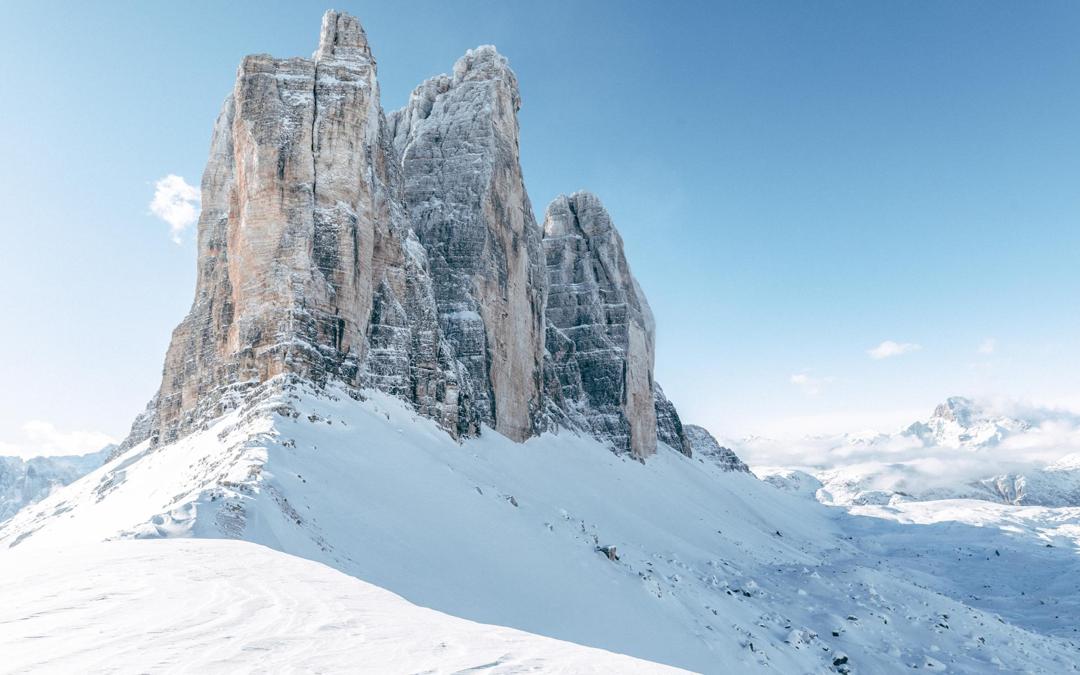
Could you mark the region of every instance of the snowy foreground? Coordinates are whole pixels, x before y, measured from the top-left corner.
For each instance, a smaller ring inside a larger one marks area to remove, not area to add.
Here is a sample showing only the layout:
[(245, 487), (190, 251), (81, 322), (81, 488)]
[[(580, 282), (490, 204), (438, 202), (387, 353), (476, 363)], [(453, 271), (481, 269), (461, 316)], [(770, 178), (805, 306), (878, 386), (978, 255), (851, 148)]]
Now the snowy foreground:
[(321, 565), (245, 542), (185, 539), (168, 541), (125, 541), (94, 544), (46, 556), (33, 552), (6, 559), (0, 586), (0, 651), (3, 671), (107, 672), (139, 670), (230, 673), (250, 670), (306, 672), (357, 672), (402, 673), (480, 671), (488, 673), (554, 672), (559, 673), (676, 673), (676, 669), (501, 627), (478, 624), (410, 604), (399, 596)]
[[(296, 627), (311, 637), (276, 645), (283, 660), (298, 652), (318, 659), (319, 623), (340, 639), (327, 641), (330, 658), (356, 647), (345, 636), (365, 619), (365, 598), (380, 598), (460, 636), (490, 633), (459, 661), (438, 662), (439, 671), (509, 659), (538, 663), (539, 670), (576, 670), (575, 662), (618, 673), (604, 655), (427, 613), (366, 585), (371, 583), (418, 605), (474, 622), (494, 624), (701, 672), (890, 673), (911, 671), (1067, 673), (1080, 671), (1080, 511), (951, 501), (869, 507), (851, 513), (665, 448), (643, 464), (614, 454), (596, 441), (564, 432), (515, 444), (492, 432), (459, 444), (398, 400), (374, 393), (357, 402), (341, 391), (330, 397), (290, 385), (284, 393), (269, 391), (189, 438), (152, 450), (140, 446), (0, 525), (0, 577), (29, 601), (40, 627), (13, 635), (11, 603), (0, 626), (0, 653), (28, 654), (45, 640), (56, 640), (83, 611), (116, 639), (113, 666), (154, 670), (158, 661), (144, 660), (139, 614), (122, 608), (147, 593), (176, 598), (188, 618), (159, 619), (179, 630), (173, 654), (185, 666), (203, 650), (239, 669), (273, 668), (262, 651), (241, 652), (231, 643), (246, 633), (244, 603), (273, 607), (273, 593), (304, 595), (308, 590), (283, 588), (258, 599), (295, 567), (333, 584), (305, 580), (308, 588), (357, 608)], [(324, 564), (365, 584), (312, 564), (239, 543), (96, 542), (160, 537), (239, 538)], [(381, 644), (382, 652), (439, 660), (423, 628)], [(101, 580), (79, 579), (79, 550), (91, 550), (87, 572)], [(214, 629), (212, 611), (220, 605), (235, 628)], [(143, 556), (142, 571), (106, 561)], [(115, 611), (96, 610), (96, 602), (115, 603)], [(413, 671), (410, 660), (388, 672)]]

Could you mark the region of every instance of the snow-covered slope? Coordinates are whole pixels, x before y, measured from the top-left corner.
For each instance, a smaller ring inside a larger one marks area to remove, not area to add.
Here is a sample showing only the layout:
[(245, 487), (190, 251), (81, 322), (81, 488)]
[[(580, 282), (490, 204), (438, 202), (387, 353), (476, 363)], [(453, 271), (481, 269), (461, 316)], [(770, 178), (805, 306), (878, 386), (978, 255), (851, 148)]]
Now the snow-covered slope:
[[(399, 400), (369, 391), (361, 402), (339, 389), (320, 395), (301, 383), (278, 380), (203, 431), (159, 448), (138, 447), (0, 526), (0, 567), (9, 558), (110, 539), (181, 536), (241, 538), (319, 562), (439, 611), (703, 672), (836, 672), (889, 673), (915, 666), (978, 674), (998, 666), (1008, 671), (1072, 672), (1078, 669), (1073, 618), (1035, 613), (1016, 585), (998, 591), (992, 602), (969, 582), (998, 548), (1008, 545), (1008, 562), (993, 573), (1014, 576), (1033, 566), (1062, 578), (1080, 578), (1074, 538), (1049, 549), (1039, 540), (958, 524), (975, 555), (954, 561), (954, 541), (934, 529), (846, 514), (665, 447), (643, 464), (582, 436), (546, 434), (519, 444), (490, 431), (459, 443)], [(895, 550), (922, 549), (925, 557), (889, 556), (879, 542), (895, 542)], [(936, 577), (929, 561), (938, 561), (950, 575)]]
[(851, 433), (786, 442), (753, 437), (738, 444), (740, 454), (749, 458), (757, 474), (781, 486), (785, 473), (796, 469), (812, 475), (822, 483), (818, 498), (825, 503), (840, 505), (885, 504), (913, 500), (976, 499), (1013, 504), (1052, 506), (1080, 506), (1080, 424), (1080, 415), (1064, 411), (1012, 405), (986, 404), (954, 396), (936, 408), (933, 415), (894, 434)]
[(17, 554), (4, 559), (4, 574), (0, 579), (0, 651), (5, 672), (197, 672), (201, 673), (294, 672), (444, 673), (474, 671), (489, 673), (676, 673), (676, 669), (497, 626), (478, 624), (410, 604), (399, 596), (321, 565), (245, 542), (189, 540), (109, 542), (55, 552)]
[(0, 457), (0, 522), (8, 519), (25, 506), (36, 502), (102, 465), (116, 446), (108, 446), (99, 451), (84, 455), (37, 457), (26, 459), (18, 457)]

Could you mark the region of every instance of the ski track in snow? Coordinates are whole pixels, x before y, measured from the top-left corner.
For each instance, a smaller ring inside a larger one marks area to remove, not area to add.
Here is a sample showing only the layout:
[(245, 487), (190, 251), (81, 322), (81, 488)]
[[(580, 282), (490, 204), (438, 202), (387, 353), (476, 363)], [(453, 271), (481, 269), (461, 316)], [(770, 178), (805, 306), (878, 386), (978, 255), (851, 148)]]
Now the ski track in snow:
[[(194, 435), (151, 451), (141, 446), (0, 525), (0, 570), (14, 558), (117, 538), (237, 537), (322, 563), (435, 610), (486, 624), (495, 624), (703, 672), (827, 673), (846, 667), (861, 674), (908, 671), (1068, 673), (1080, 671), (1077, 625), (1080, 571), (1080, 514), (1060, 509), (1026, 510), (934, 502), (844, 511), (663, 448), (643, 465), (577, 434), (546, 435), (518, 445), (492, 432), (459, 444), (397, 399), (373, 393), (360, 403), (343, 394), (316, 395), (299, 387), (233, 412)], [(597, 552), (600, 546), (616, 546), (618, 561)]]
[(186, 672), (213, 673), (259, 672), (483, 673), (676, 673), (675, 669), (507, 628), (474, 623), (410, 604), (394, 594), (321, 565), (245, 542), (188, 539), (184, 540), (106, 542), (50, 554), (46, 559), (31, 551), (4, 559), (4, 578), (0, 582), (0, 653), (4, 672)]

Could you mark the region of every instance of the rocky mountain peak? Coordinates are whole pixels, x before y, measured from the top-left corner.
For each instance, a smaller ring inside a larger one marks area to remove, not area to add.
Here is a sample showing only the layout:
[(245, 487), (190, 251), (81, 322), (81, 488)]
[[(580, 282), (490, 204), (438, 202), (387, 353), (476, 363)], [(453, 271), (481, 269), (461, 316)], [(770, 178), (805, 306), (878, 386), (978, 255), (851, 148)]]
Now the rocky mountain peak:
[[(655, 354), (655, 329), (651, 310), (627, 263), (622, 241), (601, 201), (589, 192), (578, 192), (557, 197), (547, 208), (543, 229), (547, 273), (546, 332), (548, 395), (570, 422), (606, 439), (640, 458), (656, 452), (658, 409), (664, 399), (652, 377)], [(673, 434), (678, 440), (676, 449), (684, 450), (681, 428)]]
[(501, 55), (493, 45), (482, 45), (468, 51), (453, 65), (453, 85), (459, 85), (465, 82), (497, 82), (505, 86), (510, 92), (515, 112), (520, 109), (520, 98), (518, 81), (505, 56)]
[(686, 435), (690, 442), (694, 455), (700, 458), (708, 459), (726, 471), (749, 473), (750, 469), (731, 449), (721, 445), (706, 428), (695, 425), (689, 424), (684, 426)]
[(946, 399), (944, 403), (938, 405), (934, 410), (933, 417), (943, 420), (956, 422), (962, 426), (969, 427), (975, 418), (981, 416), (982, 412), (971, 399), (959, 396), (954, 396)]
[(470, 50), (445, 74), (418, 85), (404, 109), (385, 116), (368, 39), (357, 18), (330, 10), (323, 18), (319, 46), (311, 59), (247, 56), (216, 123), (202, 188), (196, 296), (189, 314), (175, 331), (165, 360), (161, 389), (134, 425), (124, 448), (145, 439), (165, 443), (197, 430), (282, 374), (321, 385), (335, 380), (353, 388), (373, 388), (402, 398), (456, 436), (477, 435), (485, 425), (518, 442), (559, 425), (589, 432), (642, 459), (655, 451), (657, 439), (688, 455), (690, 450), (677, 413), (653, 379), (654, 325), (647, 301), (629, 269), (618, 232), (599, 199), (585, 191), (557, 199), (548, 210), (546, 238), (533, 214), (519, 162), (518, 82), (505, 57), (489, 45)]
[(558, 216), (544, 219), (544, 237), (554, 237), (577, 234), (589, 237), (597, 236), (608, 237), (614, 232), (618, 236), (610, 217), (599, 198), (590, 191), (577, 191), (570, 195), (561, 195), (555, 198), (548, 207), (548, 214)]
[(1030, 421), (996, 413), (973, 399), (954, 395), (937, 406), (927, 421), (917, 421), (902, 431), (903, 435), (916, 437), (926, 446), (965, 448), (975, 448), (996, 445), (1012, 434), (1030, 429), (1032, 425)]
[(328, 10), (323, 17), (318, 48), (312, 57), (314, 61), (329, 60), (361, 60), (368, 61), (372, 60), (372, 55), (366, 34), (358, 19), (350, 15), (332, 10)]

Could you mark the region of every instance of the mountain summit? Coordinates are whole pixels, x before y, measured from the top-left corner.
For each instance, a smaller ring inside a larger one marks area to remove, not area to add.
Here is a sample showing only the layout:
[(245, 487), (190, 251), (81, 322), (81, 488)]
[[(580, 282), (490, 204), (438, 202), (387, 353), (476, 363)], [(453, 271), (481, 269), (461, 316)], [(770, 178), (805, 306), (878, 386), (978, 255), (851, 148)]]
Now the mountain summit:
[(681, 453), (691, 449), (678, 416), (653, 379), (655, 329), (647, 301), (629, 269), (619, 235), (598, 198), (585, 192), (554, 199), (541, 230), (532, 212), (520, 168), (517, 111), (522, 103), (515, 74), (493, 46), (472, 49), (455, 64), (452, 73), (422, 82), (403, 109), (386, 115), (381, 107), (376, 65), (362, 27), (354, 17), (331, 11), (324, 16), (319, 46), (311, 59), (246, 56), (215, 125), (203, 180), (195, 299), (188, 315), (172, 334), (159, 392), (135, 424), (124, 450), (148, 438), (153, 445), (175, 441), (235, 406), (248, 391), (284, 373), (322, 384), (333, 381), (399, 396), (456, 437), (476, 436), (485, 425), (518, 442), (555, 427), (585, 431), (642, 460), (656, 452), (658, 435)]
[(935, 408), (933, 415), (927, 421), (914, 422), (902, 434), (917, 438), (926, 446), (965, 448), (995, 446), (1010, 436), (1030, 430), (1033, 425), (1028, 421), (993, 413), (971, 399), (954, 395)]

